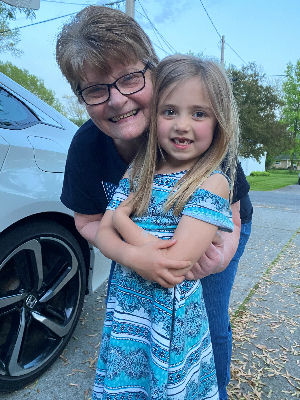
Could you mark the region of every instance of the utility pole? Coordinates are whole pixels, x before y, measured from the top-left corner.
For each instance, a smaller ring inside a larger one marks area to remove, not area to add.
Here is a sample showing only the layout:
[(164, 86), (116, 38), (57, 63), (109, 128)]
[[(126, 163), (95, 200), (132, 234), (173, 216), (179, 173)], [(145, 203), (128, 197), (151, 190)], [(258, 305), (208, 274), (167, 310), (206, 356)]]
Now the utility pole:
[(222, 38), (221, 49), (221, 65), (224, 66), (224, 49), (225, 41), (225, 37), (223, 34)]
[(126, 14), (127, 14), (133, 18), (134, 18), (134, 13), (135, 9), (134, 4), (135, 0), (126, 0)]

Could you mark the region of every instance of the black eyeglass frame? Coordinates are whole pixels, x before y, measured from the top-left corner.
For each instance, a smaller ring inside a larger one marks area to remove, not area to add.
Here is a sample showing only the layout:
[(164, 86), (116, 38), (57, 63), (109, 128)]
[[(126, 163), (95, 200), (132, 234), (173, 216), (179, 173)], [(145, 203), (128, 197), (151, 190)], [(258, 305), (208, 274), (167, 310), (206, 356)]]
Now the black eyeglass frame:
[[(145, 74), (148, 68), (149, 68), (149, 64), (146, 64), (145, 68), (144, 69), (139, 71), (135, 71), (131, 73), (126, 74), (120, 77), (112, 83), (110, 84), (98, 84), (89, 86), (81, 90), (78, 90), (78, 95), (80, 95), (85, 104), (90, 105), (88, 106), (93, 106), (105, 103), (106, 102), (110, 99), (111, 91), (109, 90), (113, 87), (117, 89), (121, 94), (126, 96), (129, 95), (136, 93), (142, 90), (145, 86)], [(123, 94), (117, 86), (117, 82), (121, 79), (127, 76), (132, 75), (137, 73), (141, 73), (143, 77), (144, 82), (143, 86), (139, 89), (135, 91), (125, 94)], [(82, 94), (85, 90), (90, 88), (93, 87), (99, 86), (100, 85), (107, 86), (108, 92), (108, 97), (106, 100), (99, 103), (94, 104), (90, 104), (86, 102)]]

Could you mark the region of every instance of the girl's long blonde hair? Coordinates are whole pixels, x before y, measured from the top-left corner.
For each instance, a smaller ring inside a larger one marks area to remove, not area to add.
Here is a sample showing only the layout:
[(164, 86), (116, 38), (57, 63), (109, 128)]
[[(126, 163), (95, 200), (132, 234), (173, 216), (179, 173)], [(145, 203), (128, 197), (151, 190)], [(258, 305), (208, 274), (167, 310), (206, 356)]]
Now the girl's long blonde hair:
[(225, 168), (221, 169), (230, 176), (232, 184), (230, 198), (232, 198), (236, 167), (238, 141), (239, 137), (239, 124), (237, 108), (232, 91), (231, 84), (223, 67), (214, 61), (186, 55), (174, 55), (165, 58), (158, 65), (154, 75), (154, 89), (151, 112), (151, 120), (148, 134), (142, 146), (133, 163), (130, 173), (130, 188), (135, 194), (133, 201), (134, 214), (141, 215), (146, 212), (150, 201), (154, 176), (158, 165), (163, 160), (163, 154), (157, 140), (157, 114), (159, 100), (165, 89), (176, 82), (180, 83), (195, 77), (199, 77), (203, 83), (213, 111), (218, 122), (214, 132), (212, 143), (207, 151), (199, 157), (199, 159), (194, 165), (180, 180), (175, 186), (169, 196), (165, 205), (165, 212), (172, 208), (175, 215), (179, 215), (188, 199), (213, 171), (221, 168), (220, 164), (225, 160)]

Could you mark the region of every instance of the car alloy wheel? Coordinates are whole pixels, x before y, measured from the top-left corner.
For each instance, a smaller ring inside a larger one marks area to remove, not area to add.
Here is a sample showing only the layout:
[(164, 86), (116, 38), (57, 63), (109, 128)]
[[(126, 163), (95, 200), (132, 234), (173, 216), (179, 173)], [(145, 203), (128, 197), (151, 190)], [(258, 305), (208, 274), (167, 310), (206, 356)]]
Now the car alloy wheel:
[(0, 250), (5, 255), (0, 257), (0, 391), (8, 391), (18, 389), (33, 381), (51, 365), (61, 353), (71, 336), (77, 324), (81, 311), (86, 287), (84, 259), (79, 245), (73, 235), (65, 228), (55, 222), (44, 220), (24, 225), (0, 237)]

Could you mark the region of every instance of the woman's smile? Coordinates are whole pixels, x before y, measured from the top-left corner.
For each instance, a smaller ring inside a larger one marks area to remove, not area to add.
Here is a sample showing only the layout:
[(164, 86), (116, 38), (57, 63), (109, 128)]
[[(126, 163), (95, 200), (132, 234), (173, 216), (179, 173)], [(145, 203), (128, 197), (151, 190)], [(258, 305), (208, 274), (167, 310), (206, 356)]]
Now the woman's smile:
[(109, 118), (109, 120), (115, 123), (117, 123), (117, 122), (126, 118), (130, 118), (129, 117), (137, 115), (137, 114), (139, 110), (137, 109), (130, 111), (122, 115), (114, 117)]

